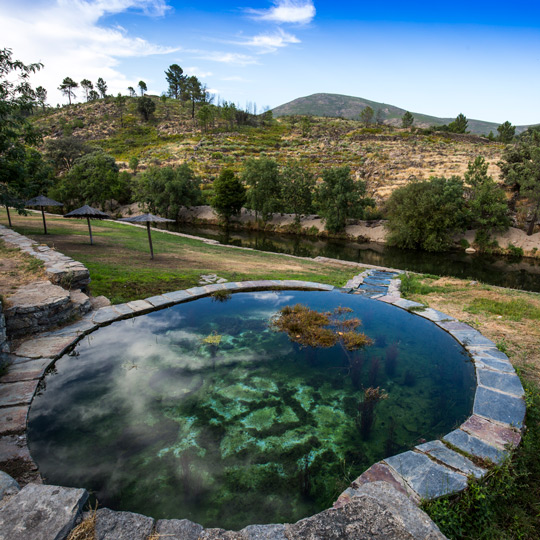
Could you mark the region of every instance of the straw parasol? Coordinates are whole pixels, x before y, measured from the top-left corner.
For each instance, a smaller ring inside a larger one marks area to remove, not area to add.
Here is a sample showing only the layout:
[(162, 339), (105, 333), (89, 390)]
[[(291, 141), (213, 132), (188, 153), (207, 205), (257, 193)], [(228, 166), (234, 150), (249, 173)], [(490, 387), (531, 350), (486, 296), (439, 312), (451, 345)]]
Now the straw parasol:
[(90, 244), (93, 245), (92, 229), (91, 228), (90, 219), (110, 219), (109, 215), (103, 212), (88, 205), (84, 205), (83, 207), (79, 208), (68, 213), (63, 216), (69, 218), (86, 218), (87, 220), (90, 238)]
[(38, 206), (41, 208), (44, 228), (44, 235), (48, 234), (47, 231), (44, 209), (45, 206), (63, 206), (63, 203), (58, 202), (41, 195), (30, 200), (25, 202), (25, 206)]
[(146, 223), (147, 227), (151, 255), (151, 259), (154, 258), (152, 242), (150, 228), (150, 223), (174, 222), (174, 220), (164, 218), (147, 213), (137, 216), (124, 218), (120, 218), (119, 221), (123, 221), (133, 223)]

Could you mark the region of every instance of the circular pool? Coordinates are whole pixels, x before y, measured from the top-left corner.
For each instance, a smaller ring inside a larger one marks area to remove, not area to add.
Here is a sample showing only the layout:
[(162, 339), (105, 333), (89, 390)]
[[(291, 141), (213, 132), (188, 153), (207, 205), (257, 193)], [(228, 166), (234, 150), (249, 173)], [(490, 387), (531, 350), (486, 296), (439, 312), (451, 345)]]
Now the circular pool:
[[(157, 518), (188, 518), (205, 526), (238, 529), (250, 523), (292, 522), (328, 507), (351, 481), (374, 462), (450, 432), (470, 414), (476, 386), (473, 366), (465, 350), (448, 334), (424, 318), (368, 298), (338, 292), (264, 291), (232, 294), (229, 298), (204, 298), (111, 324), (85, 337), (70, 354), (57, 361), (31, 406), (28, 430), (30, 451), (47, 483), (91, 489), (103, 507), (142, 513)], [(350, 315), (363, 321), (359, 328), (372, 342), (357, 352), (338, 345), (328, 348), (301, 347), (270, 324), (282, 307), (298, 304), (326, 313), (341, 306), (352, 309)], [(364, 429), (366, 392), (375, 389), (385, 398), (374, 403), (370, 428)]]

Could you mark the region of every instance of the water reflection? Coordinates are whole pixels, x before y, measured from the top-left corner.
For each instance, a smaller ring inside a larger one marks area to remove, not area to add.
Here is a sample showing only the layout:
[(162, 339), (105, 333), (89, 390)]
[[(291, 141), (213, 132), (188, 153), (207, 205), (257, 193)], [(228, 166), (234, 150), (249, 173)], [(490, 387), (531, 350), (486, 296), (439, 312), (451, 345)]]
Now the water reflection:
[[(31, 452), (47, 482), (91, 488), (103, 506), (138, 512), (158, 518), (189, 518), (204, 525), (238, 529), (250, 523), (291, 522), (326, 508), (347, 485), (346, 470), (352, 477), (385, 456), (448, 432), (471, 412), (474, 383), (473, 368), (462, 348), (450, 336), (422, 318), (366, 298), (334, 292), (270, 291), (234, 294), (225, 303), (214, 303), (207, 298), (113, 324), (97, 331), (79, 344), (74, 354), (58, 360), (55, 372), (46, 378), (46, 389), (32, 403), (28, 433)], [(282, 334), (269, 330), (269, 320), (283, 304), (307, 303), (311, 308), (326, 311), (344, 305), (351, 307), (374, 344), (356, 355), (346, 354), (339, 346), (322, 350), (301, 349)], [(389, 398), (377, 404), (369, 433), (359, 430), (362, 420), (360, 402), (367, 386), (384, 388)]]

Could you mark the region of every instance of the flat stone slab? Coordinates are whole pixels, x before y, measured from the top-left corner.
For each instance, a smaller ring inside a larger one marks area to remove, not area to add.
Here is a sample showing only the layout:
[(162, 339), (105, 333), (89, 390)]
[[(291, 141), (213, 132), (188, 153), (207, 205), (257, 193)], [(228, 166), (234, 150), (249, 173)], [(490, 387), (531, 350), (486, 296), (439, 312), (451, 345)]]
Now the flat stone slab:
[(16, 407), (0, 408), (0, 435), (22, 434), (25, 431), (28, 412), (28, 406), (14, 406)]
[(153, 309), (153, 305), (149, 303), (144, 300), (135, 300), (137, 301), (128, 302), (127, 305), (130, 308), (135, 312), (139, 312)]
[(170, 519), (166, 520), (158, 520), (155, 529), (155, 533), (169, 540), (198, 540), (200, 533), (204, 530), (201, 525), (185, 519), (180, 520), (176, 519)]
[(459, 428), (493, 446), (502, 450), (508, 445), (517, 447), (521, 440), (521, 434), (516, 430), (508, 426), (504, 426), (490, 421), (477, 415), (471, 415)]
[(477, 389), (473, 409), (473, 413), (484, 417), (490, 419), (511, 425), (518, 428), (522, 428), (526, 410), (526, 407), (523, 398), (509, 395), (480, 386)]
[(152, 533), (154, 525), (154, 519), (139, 514), (128, 512), (115, 512), (105, 508), (98, 510), (95, 531), (95, 540), (147, 540), (148, 536)]
[(401, 300), (401, 297), (396, 295), (385, 295), (380, 297), (379, 296), (378, 300), (389, 304), (394, 304), (400, 300)]
[(503, 461), (507, 453), (506, 451), (495, 447), (489, 444), (483, 440), (479, 439), (460, 429), (457, 429), (443, 437), (443, 440), (458, 448), (466, 453), (483, 459), (487, 459), (498, 464)]
[[(6, 473), (0, 470), (0, 500), (2, 500), (5, 496), (9, 496), (14, 495), (20, 491), (20, 487), (18, 483), (10, 476)], [(0, 536), (2, 533), (0, 530)]]
[(423, 304), (416, 302), (400, 298), (398, 301), (394, 302), (394, 306), (395, 305), (404, 309), (417, 308), (425, 307)]
[(125, 303), (123, 304), (118, 304), (111, 306), (114, 311), (121, 315), (131, 315), (134, 313), (134, 309), (129, 306), (129, 305)]
[(454, 320), (454, 318), (446, 314), (431, 308), (427, 308), (417, 312), (418, 315), (434, 322), (440, 322), (445, 321)]
[(38, 382), (37, 380), (26, 381), (6, 384), (0, 384), (0, 408), (7, 407), (12, 407), (20, 405), (29, 405), (37, 388)]
[(21, 344), (15, 352), (16, 355), (35, 359), (42, 358), (56, 358), (60, 356), (72, 345), (75, 340), (74, 336), (65, 335), (60, 336), (38, 337), (37, 338), (28, 340)]
[(160, 295), (151, 297), (145, 299), (145, 301), (155, 307), (160, 307), (168, 305), (172, 305), (173, 301), (163, 295)]
[(404, 495), (385, 482), (372, 482), (361, 487), (358, 494), (347, 504), (339, 508), (329, 509), (291, 525), (286, 525), (286, 539), (325, 540), (445, 540), (446, 538), (428, 516)]
[(118, 312), (114, 310), (112, 306), (102, 308), (98, 309), (92, 317), (93, 322), (97, 324), (105, 324), (112, 321), (117, 320), (121, 316)]
[(408, 451), (383, 460), (399, 474), (400, 474), (421, 498), (428, 499), (438, 498), (444, 495), (464, 490), (467, 486), (467, 478), (461, 474), (457, 473), (442, 465), (436, 463), (424, 454)]
[(173, 302), (179, 302), (187, 299), (192, 298), (192, 296), (183, 290), (179, 290), (181, 291), (176, 291), (163, 294), (162, 296), (168, 299)]
[(382, 462), (378, 462), (373, 465), (363, 473), (355, 480), (351, 484), (351, 488), (357, 489), (364, 484), (379, 481), (383, 481), (389, 483), (398, 491), (409, 497), (414, 493), (410, 490), (408, 490), (406, 485), (402, 478), (389, 466)]
[(515, 373), (514, 367), (512, 365), (509, 360), (505, 360), (497, 359), (491, 356), (483, 356), (482, 354), (478, 354), (472, 351), (473, 362), (474, 361), (477, 368), (483, 368), (487, 367), (491, 369), (507, 373)]
[(487, 472), (486, 470), (476, 466), (474, 463), (460, 454), (450, 449), (438, 440), (434, 440), (415, 447), (419, 450), (429, 455), (448, 466), (458, 470), (466, 476), (473, 475), (477, 478), (482, 478)]
[(0, 378), (0, 383), (10, 383), (26, 381), (36, 379), (41, 379), (46, 370), (53, 360), (49, 358), (38, 359), (19, 364), (11, 365), (9, 366), (7, 374)]
[(486, 338), (479, 332), (473, 329), (464, 331), (462, 330), (451, 330), (450, 332), (459, 342), (465, 346), (470, 347), (487, 347), (494, 346), (493, 342), (487, 338)]
[(476, 373), (477, 373), (478, 383), (483, 386), (520, 397), (524, 395), (524, 391), (519, 377), (515, 374), (495, 372), (491, 370), (481, 368), (477, 368)]
[(474, 329), (471, 326), (465, 323), (454, 320), (449, 321), (442, 321), (437, 325), (449, 332), (454, 331), (470, 331)]
[(0, 508), (0, 540), (64, 540), (72, 529), (88, 497), (88, 493), (83, 489), (67, 488), (45, 485), (29, 484)]
[(7, 463), (13, 461), (23, 461), (33, 463), (26, 442), (26, 436), (10, 435), (0, 437), (0, 463)]

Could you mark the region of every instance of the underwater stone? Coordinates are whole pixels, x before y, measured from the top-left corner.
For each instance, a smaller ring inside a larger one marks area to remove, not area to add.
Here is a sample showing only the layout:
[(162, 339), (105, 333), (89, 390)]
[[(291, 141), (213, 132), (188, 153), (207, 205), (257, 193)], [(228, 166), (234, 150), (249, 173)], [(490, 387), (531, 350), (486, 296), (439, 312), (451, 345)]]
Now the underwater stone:
[(485, 469), (475, 466), (473, 462), (444, 445), (441, 441), (435, 440), (418, 446), (415, 448), (431, 456), (449, 466), (460, 471), (464, 474), (468, 476), (472, 474), (477, 478), (482, 478), (486, 473)]
[(461, 429), (457, 429), (443, 437), (443, 440), (471, 455), (484, 459), (488, 459), (495, 463), (501, 463), (504, 459), (506, 455), (506, 452), (493, 446), (482, 440), (470, 435)]
[(18, 407), (0, 408), (0, 435), (6, 435), (23, 433), (26, 428), (26, 423), (28, 412), (28, 406), (20, 406)]
[(461, 474), (457, 473), (442, 465), (436, 463), (425, 455), (412, 451), (408, 451), (385, 459), (386, 463), (396, 470), (416, 492), (421, 498), (428, 499), (440, 497), (444, 495), (461, 491), (467, 487), (467, 478)]
[(333, 508), (286, 526), (286, 539), (360, 540), (445, 540), (446, 538), (428, 516), (404, 495), (385, 482), (372, 482), (361, 487), (358, 494), (347, 504), (340, 508)]
[(64, 540), (75, 525), (82, 508), (88, 497), (87, 490), (46, 485), (28, 484), (16, 495), (9, 500), (0, 510), (0, 537), (4, 540)]
[(498, 373), (487, 369), (477, 368), (477, 376), (480, 385), (499, 390), (506, 393), (518, 396), (524, 396), (524, 391), (518, 375), (514, 374)]
[(518, 446), (521, 439), (521, 436), (519, 432), (509, 427), (496, 424), (486, 419), (476, 415), (471, 415), (459, 428), (497, 448), (503, 450), (506, 445)]
[(163, 295), (160, 295), (151, 297), (145, 299), (145, 301), (155, 307), (159, 307), (167, 305), (171, 305), (173, 303), (171, 299), (168, 298)]
[(31, 380), (29, 381), (18, 382), (0, 385), (0, 407), (10, 407), (20, 405), (30, 404), (38, 384), (38, 380)]
[(98, 510), (97, 515), (95, 529), (95, 540), (146, 540), (153, 530), (154, 523), (153, 519), (139, 514), (128, 512), (115, 512), (106, 508)]
[(14, 495), (20, 491), (20, 486), (11, 476), (4, 472), (0, 470), (0, 499), (1, 501), (4, 497)]
[(523, 420), (525, 416), (526, 408), (523, 398), (511, 396), (480, 386), (477, 388), (473, 411), (475, 414), (520, 428), (523, 426)]
[(200, 534), (203, 530), (202, 526), (186, 519), (163, 519), (156, 522), (155, 534), (163, 536), (170, 540), (197, 540)]

